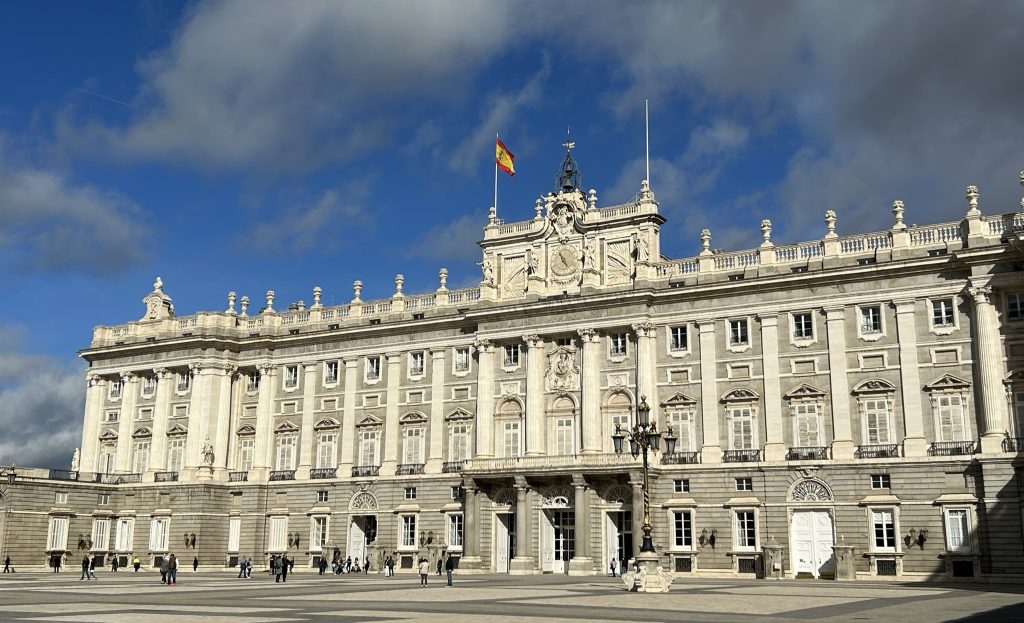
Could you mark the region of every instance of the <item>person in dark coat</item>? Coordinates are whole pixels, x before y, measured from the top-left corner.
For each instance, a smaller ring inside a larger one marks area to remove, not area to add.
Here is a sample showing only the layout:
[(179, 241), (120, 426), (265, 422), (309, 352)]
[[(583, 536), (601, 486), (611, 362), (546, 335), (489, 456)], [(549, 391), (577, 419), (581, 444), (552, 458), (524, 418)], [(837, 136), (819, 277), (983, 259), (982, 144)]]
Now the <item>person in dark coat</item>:
[(11, 567), (11, 559), (9, 555), (7, 555), (4, 560), (4, 566), (3, 573), (13, 573), (13, 569)]
[(289, 560), (286, 556), (282, 556), (280, 563), (282, 569), (281, 576), (282, 582), (286, 582), (287, 577), (289, 569)]
[(90, 566), (90, 560), (88, 556), (84, 556), (81, 565), (82, 572), (81, 575), (80, 580), (87, 580), (91, 579), (91, 576), (89, 568)]
[(116, 556), (112, 558), (111, 565), (111, 571), (113, 572), (117, 572), (118, 570), (118, 562)]
[(443, 562), (442, 558), (440, 556), (439, 558), (436, 565), (436, 572), (439, 576), (442, 574)]
[(445, 568), (447, 579), (447, 586), (450, 587), (452, 586), (452, 580), (454, 568), (455, 569), (454, 560), (449, 552), (448, 558), (445, 563)]
[(193, 572), (196, 573), (199, 565), (199, 562), (198, 557), (194, 557), (193, 564)]

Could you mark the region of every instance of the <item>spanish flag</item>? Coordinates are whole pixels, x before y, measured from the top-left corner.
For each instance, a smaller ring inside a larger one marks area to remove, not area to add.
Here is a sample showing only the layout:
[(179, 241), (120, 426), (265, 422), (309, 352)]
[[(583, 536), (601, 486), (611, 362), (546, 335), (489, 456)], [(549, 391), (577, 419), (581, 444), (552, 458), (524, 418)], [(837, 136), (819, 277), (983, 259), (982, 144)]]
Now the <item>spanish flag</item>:
[(500, 140), (496, 139), (496, 165), (503, 171), (514, 176), (515, 172), (514, 167), (514, 154), (508, 150), (504, 144)]

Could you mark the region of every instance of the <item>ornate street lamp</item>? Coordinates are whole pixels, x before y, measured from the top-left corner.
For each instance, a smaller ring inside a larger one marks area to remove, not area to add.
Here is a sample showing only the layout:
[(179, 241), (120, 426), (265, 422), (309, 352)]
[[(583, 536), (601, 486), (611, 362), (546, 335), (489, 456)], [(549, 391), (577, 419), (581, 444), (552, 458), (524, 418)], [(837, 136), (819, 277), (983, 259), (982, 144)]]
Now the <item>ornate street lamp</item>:
[(643, 483), (642, 487), (644, 504), (643, 513), (643, 536), (640, 553), (655, 553), (655, 548), (652, 541), (649, 503), (648, 472), (649, 468), (648, 459), (648, 451), (659, 452), (661, 439), (664, 438), (666, 452), (670, 454), (674, 453), (677, 438), (670, 430), (663, 434), (658, 432), (655, 423), (650, 421), (650, 407), (646, 402), (646, 396), (642, 396), (637, 409), (637, 424), (624, 431), (618, 423), (612, 436), (614, 449), (617, 454), (622, 454), (624, 440), (628, 440), (630, 453), (636, 459), (642, 452), (643, 460)]

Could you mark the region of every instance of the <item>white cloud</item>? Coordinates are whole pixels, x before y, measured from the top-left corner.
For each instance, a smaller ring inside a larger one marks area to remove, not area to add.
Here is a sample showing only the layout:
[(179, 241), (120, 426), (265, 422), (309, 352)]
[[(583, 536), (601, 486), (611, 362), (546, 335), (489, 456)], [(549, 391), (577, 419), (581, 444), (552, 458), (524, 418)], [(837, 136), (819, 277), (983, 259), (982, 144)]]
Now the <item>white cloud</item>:
[(449, 262), (455, 265), (479, 261), (481, 254), (480, 248), (476, 243), (483, 238), (483, 229), (487, 222), (487, 216), (483, 213), (475, 213), (461, 216), (450, 222), (434, 226), (426, 231), (411, 244), (406, 252), (407, 257)]
[(297, 202), (281, 211), (274, 207), (272, 218), (256, 222), (236, 239), (236, 245), (250, 252), (262, 255), (297, 254), (316, 248), (322, 250), (334, 250), (342, 237), (331, 233), (345, 230), (350, 239), (354, 238), (354, 229), (371, 221), (371, 215), (364, 210), (364, 202), (369, 194), (368, 179), (349, 184), (341, 190), (329, 189), (320, 194), (319, 198), (307, 204)]

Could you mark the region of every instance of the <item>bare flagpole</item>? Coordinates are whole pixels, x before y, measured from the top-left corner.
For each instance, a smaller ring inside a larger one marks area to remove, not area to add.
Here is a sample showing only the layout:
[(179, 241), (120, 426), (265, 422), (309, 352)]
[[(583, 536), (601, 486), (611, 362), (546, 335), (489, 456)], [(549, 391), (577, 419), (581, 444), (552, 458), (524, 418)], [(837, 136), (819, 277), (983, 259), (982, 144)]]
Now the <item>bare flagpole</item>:
[(648, 100), (645, 98), (645, 151), (646, 173), (646, 179), (650, 187), (650, 177), (649, 154), (649, 133), (648, 110)]

